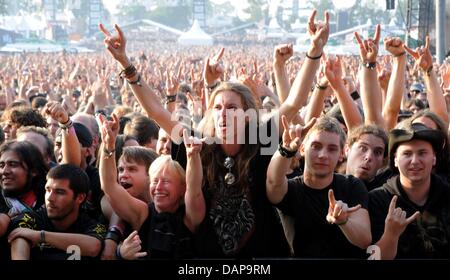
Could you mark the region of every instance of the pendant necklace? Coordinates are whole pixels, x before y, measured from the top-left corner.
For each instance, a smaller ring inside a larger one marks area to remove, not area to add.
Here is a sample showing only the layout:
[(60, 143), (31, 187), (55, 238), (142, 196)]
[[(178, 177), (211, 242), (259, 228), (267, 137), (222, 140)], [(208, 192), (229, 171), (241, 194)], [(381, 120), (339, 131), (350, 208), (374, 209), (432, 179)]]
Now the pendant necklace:
[(229, 186), (234, 184), (236, 180), (235, 176), (234, 175), (231, 171), (231, 170), (235, 163), (234, 159), (230, 157), (226, 157), (224, 161), (224, 167), (228, 169), (228, 173), (226, 174), (224, 179), (226, 184), (229, 185)]

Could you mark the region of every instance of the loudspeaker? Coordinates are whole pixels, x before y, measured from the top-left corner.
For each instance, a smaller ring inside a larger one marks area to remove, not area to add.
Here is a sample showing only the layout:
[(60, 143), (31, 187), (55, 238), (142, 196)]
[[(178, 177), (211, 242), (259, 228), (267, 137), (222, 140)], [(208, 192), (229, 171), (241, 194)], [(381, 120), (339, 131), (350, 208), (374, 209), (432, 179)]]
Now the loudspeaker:
[(386, 10), (394, 10), (395, 8), (395, 0), (386, 0)]

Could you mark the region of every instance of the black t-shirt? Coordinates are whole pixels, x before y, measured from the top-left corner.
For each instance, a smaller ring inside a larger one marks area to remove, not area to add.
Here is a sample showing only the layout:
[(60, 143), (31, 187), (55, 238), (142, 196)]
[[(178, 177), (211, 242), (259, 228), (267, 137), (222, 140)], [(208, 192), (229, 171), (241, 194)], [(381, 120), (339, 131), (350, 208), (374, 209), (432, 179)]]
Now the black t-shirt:
[(398, 196), (396, 207), (399, 207), (407, 213), (406, 217), (409, 217), (417, 211), (421, 212), (420, 217), (407, 226), (405, 230), (399, 239), (396, 258), (450, 258), (450, 186), (443, 180), (439, 176), (432, 174), (429, 194), (426, 203), (422, 206), (418, 206), (409, 199), (402, 186), (398, 175), (390, 179), (381, 187), (374, 190), (369, 193), (369, 211), (371, 222), (373, 243), (378, 242), (384, 232), (385, 224), (385, 220), (388, 213), (390, 203), (394, 195)]
[(95, 166), (88, 165), (85, 171), (89, 178), (90, 184), (90, 190), (87, 198), (84, 204), (83, 203), (83, 208), (87, 210), (88, 213), (92, 218), (97, 219), (102, 213), (101, 208), (101, 204), (100, 202), (103, 195), (103, 191), (101, 190), (101, 186), (98, 168), (94, 167)]
[[(12, 218), (14, 218), (23, 213), (28, 212), (33, 212), (41, 207), (43, 203), (43, 196), (42, 198), (38, 196), (36, 201), (33, 207), (28, 206), (20, 200), (16, 198), (8, 197), (4, 198), (3, 192), (0, 192), (0, 213), (6, 214)], [(8, 233), (0, 237), (0, 260), (5, 259), (10, 259), (11, 254), (10, 253), (10, 245), (7, 240)]]
[(351, 244), (337, 225), (329, 224), (326, 219), (328, 212), (329, 205), (328, 194), (329, 190), (333, 189), (336, 200), (341, 200), (346, 203), (351, 207), (361, 204), (362, 208), (368, 209), (368, 193), (362, 181), (350, 175), (335, 174), (332, 183), (327, 187), (320, 190), (311, 188), (306, 185), (303, 180), (303, 176), (288, 180), (288, 191), (281, 202), (275, 206), (284, 213), (295, 218), (295, 235), (293, 244), (295, 256), (303, 258), (354, 258), (363, 257), (365, 252), (359, 248)]
[[(206, 182), (202, 188), (206, 203), (206, 215), (195, 236), (195, 255), (203, 258), (224, 258), (228, 257), (241, 258), (264, 257), (290, 257), (290, 250), (284, 234), (280, 219), (276, 210), (269, 201), (266, 195), (266, 173), (272, 154), (268, 154), (269, 145), (277, 147), (278, 142), (265, 145), (258, 143), (258, 150), (249, 165), (248, 191), (243, 194), (232, 187), (225, 186), (224, 181), (218, 181), (214, 189)], [(186, 153), (184, 144), (178, 145), (172, 144), (172, 158), (176, 159), (185, 169), (186, 163)], [(270, 129), (274, 129), (271, 120), (260, 127), (258, 132), (265, 130), (270, 137)], [(217, 144), (213, 152), (224, 156), (221, 147)], [(218, 180), (222, 180), (227, 172), (226, 168), (218, 167), (223, 169)], [(204, 176), (207, 174), (204, 163)], [(215, 162), (211, 162), (207, 164), (221, 164)]]
[[(10, 257), (9, 249), (9, 245), (7, 241), (7, 235), (5, 234), (4, 236), (0, 236), (0, 261), (9, 259)], [(0, 192), (0, 215), (4, 214), (7, 215), (8, 213), (9, 208), (7, 206), (2, 194)]]
[[(15, 228), (29, 228), (35, 230), (43, 230), (53, 232), (61, 232), (56, 230), (49, 218), (48, 218), (46, 209), (44, 206), (34, 213), (31, 212), (23, 213), (12, 220), (10, 226), (10, 232)], [(75, 222), (65, 233), (85, 234), (96, 238), (103, 242), (104, 237), (106, 233), (106, 226), (90, 218), (84, 211), (80, 211), (78, 218)], [(70, 254), (67, 254), (65, 250), (61, 250), (53, 247), (49, 244), (46, 244), (42, 247), (35, 247), (31, 249), (31, 260), (67, 260)], [(92, 259), (90, 258), (81, 256), (82, 259)]]
[(7, 214), (9, 209), (9, 207), (8, 207), (4, 198), (2, 194), (0, 192), (0, 214)]
[(193, 235), (184, 223), (185, 209), (184, 205), (180, 206), (175, 213), (158, 213), (155, 208), (154, 203), (150, 203), (148, 206), (149, 213), (148, 217), (139, 230), (139, 235), (142, 242), (141, 247), (148, 252), (146, 258), (156, 259), (184, 259), (193, 257)]

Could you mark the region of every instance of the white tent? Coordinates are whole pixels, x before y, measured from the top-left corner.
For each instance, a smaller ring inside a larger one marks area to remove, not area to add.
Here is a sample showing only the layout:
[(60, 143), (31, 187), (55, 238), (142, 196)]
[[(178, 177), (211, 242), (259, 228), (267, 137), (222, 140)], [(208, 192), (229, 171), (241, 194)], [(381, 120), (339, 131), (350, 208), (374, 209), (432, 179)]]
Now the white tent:
[(194, 22), (190, 30), (182, 34), (178, 39), (178, 43), (182, 45), (212, 45), (213, 43), (213, 38), (202, 30), (197, 20), (194, 20)]

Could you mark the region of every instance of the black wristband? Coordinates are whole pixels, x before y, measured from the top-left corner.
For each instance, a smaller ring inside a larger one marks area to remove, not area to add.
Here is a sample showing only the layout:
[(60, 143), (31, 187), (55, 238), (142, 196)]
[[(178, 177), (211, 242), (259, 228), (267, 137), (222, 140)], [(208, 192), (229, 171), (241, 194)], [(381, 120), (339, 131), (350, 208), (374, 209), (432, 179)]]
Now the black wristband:
[(321, 58), (323, 53), (322, 52), (319, 56), (313, 57), (309, 56), (307, 51), (306, 53), (306, 57), (312, 60), (316, 60)]
[(139, 73), (136, 81), (131, 81), (127, 80), (130, 85), (135, 85), (142, 86), (141, 82), (140, 84), (141, 76)]
[(133, 64), (130, 64), (129, 66), (124, 69), (120, 72), (119, 76), (122, 76), (128, 79), (129, 78), (133, 76), (137, 71), (137, 70)]
[(122, 237), (121, 233), (117, 230), (113, 229), (110, 229), (107, 233), (105, 237), (105, 239), (109, 239), (115, 241), (118, 245), (120, 241), (121, 241)]
[(329, 87), (327, 86), (329, 85), (323, 86), (318, 83), (316, 83), (316, 88), (318, 88), (320, 90), (325, 90)]
[(175, 95), (167, 95), (166, 98), (165, 103), (167, 104), (173, 102), (177, 101), (176, 100), (177, 94), (173, 94)]
[(355, 90), (355, 91), (351, 93), (351, 96), (353, 100), (356, 100), (360, 98), (360, 97), (359, 93)]
[(205, 86), (209, 91), (213, 91), (220, 83), (220, 81), (216, 81), (214, 84), (210, 85), (205, 85)]
[(291, 158), (295, 156), (297, 152), (296, 150), (292, 151), (289, 150), (284, 147), (283, 146), (281, 141), (278, 147), (278, 150), (281, 156), (282, 156), (286, 158)]

